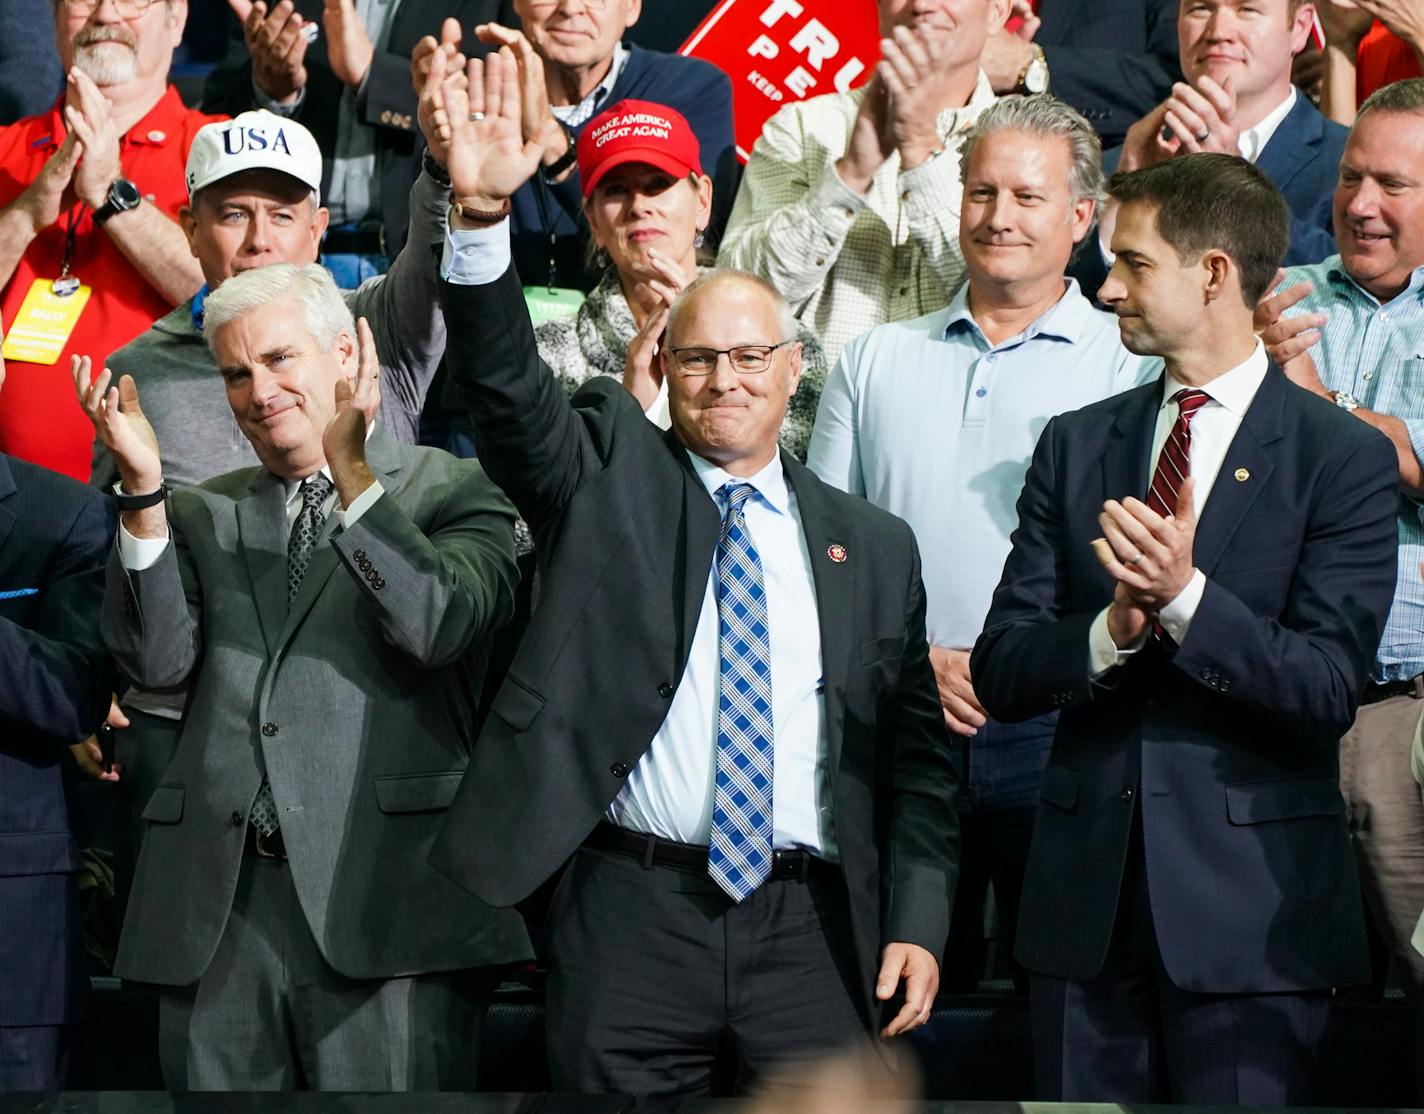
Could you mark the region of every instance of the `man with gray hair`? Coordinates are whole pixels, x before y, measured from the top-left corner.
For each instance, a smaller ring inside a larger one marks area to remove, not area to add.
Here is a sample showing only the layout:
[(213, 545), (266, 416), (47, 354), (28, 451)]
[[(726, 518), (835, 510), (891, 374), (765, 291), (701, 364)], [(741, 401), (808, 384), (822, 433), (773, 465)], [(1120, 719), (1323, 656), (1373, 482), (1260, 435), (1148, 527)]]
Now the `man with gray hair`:
[(329, 273), (316, 265), (278, 264), (233, 276), (207, 299), (206, 330), (233, 413), (261, 463), (165, 496), (160, 451), (131, 376), (90, 378), (89, 360), (74, 360), (75, 389), (120, 473), (121, 534), (109, 566), (101, 631), (123, 669), (146, 687), (192, 686), (177, 752), (144, 811), (147, 829), (115, 966), (121, 977), (160, 985), (160, 1056), (169, 1089), (462, 1090), (472, 1088), (480, 1020), (499, 966), (528, 958), (529, 942), (518, 914), (490, 910), (435, 873), (425, 856), (468, 762), (478, 688), (490, 634), (511, 615), (515, 576), (511, 507), (476, 464), (396, 442), (377, 421), (381, 375), (370, 328), (353, 320)]
[(1013, 726), (989, 720), (975, 695), (967, 661), (1007, 554), (1018, 494), (1038, 434), (1050, 419), (1157, 376), (1161, 361), (1134, 356), (1122, 346), (1113, 316), (1095, 310), (1064, 269), (1092, 223), (1102, 184), (1099, 140), (1086, 120), (1061, 100), (1044, 94), (1003, 99), (986, 109), (964, 138), (959, 165), (964, 187), (958, 237), (969, 279), (946, 308), (913, 320), (882, 325), (848, 343), (822, 393), (807, 463), (823, 480), (883, 507), (911, 523), (925, 559), (927, 627), (944, 715), (969, 792), (961, 799), (963, 855), (945, 978), (952, 989), (972, 990), (984, 969), (984, 901), (992, 880), (1004, 955), (1010, 952), (1037, 793), (1057, 717), (1051, 714)]

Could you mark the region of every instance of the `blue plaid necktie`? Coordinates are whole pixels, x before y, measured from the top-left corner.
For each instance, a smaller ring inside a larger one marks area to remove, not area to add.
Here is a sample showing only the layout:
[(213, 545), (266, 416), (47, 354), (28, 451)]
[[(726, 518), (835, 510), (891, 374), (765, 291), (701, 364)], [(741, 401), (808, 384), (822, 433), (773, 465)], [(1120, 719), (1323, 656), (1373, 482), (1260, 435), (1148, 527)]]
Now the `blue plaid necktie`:
[(773, 742), (771, 670), (768, 617), (762, 565), (745, 520), (744, 505), (757, 491), (751, 484), (727, 483), (717, 492), (726, 502), (716, 558), (719, 621), (720, 689), (716, 759), (716, 780), (709, 853), (709, 874), (738, 903), (769, 877), (772, 862)]
[[(289, 602), (294, 601), (321, 534), (325, 519), (324, 506), (332, 488), (332, 482), (320, 471), (302, 481), (300, 489), (302, 504), (292, 525), (289, 538), (288, 588)], [(279, 827), (277, 806), (269, 784), (264, 778), (249, 814), (250, 822), (267, 838)]]

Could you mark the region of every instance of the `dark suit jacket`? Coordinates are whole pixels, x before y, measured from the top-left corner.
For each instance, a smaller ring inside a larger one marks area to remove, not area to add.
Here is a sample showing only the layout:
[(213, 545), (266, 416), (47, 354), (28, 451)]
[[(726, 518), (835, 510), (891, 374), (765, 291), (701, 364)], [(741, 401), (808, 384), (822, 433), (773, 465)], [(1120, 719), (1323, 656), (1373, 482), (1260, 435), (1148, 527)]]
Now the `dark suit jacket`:
[(70, 830), (61, 774), (67, 747), (94, 732), (106, 715), (114, 677), (98, 636), (97, 619), (103, 595), (103, 563), (116, 528), (110, 500), (60, 474), (0, 454), (0, 593), (36, 589), (36, 593), (0, 600), (0, 942), (0, 1026), (54, 1025), (76, 1020), (88, 996), (74, 882), (81, 860)]
[[(465, 33), (466, 52), (483, 50), (472, 36), (473, 25), (493, 21), (509, 24), (514, 20), (511, 0), (400, 0), (385, 49), (377, 51), (357, 100), (357, 119), (376, 133), (376, 171), (381, 183), (379, 216), (387, 232), (387, 255), (393, 259), (407, 238), (408, 194), (419, 168), (420, 131), (416, 116), (418, 98), (410, 82), (410, 56), (418, 40), (425, 35), (438, 35), (444, 17), (458, 18)], [(308, 79), (305, 96), (294, 117), (312, 132), (324, 156), (322, 197), (330, 191), (332, 157), (336, 149), (339, 105), (346, 86), (333, 73), (328, 62), (325, 28), (305, 54)], [(258, 107), (253, 93), (251, 60), (243, 40), (241, 25), (233, 19), (227, 59), (207, 76), (202, 101), (204, 111), (234, 115)], [(320, 25), (324, 0), (295, 0), (298, 13)]]
[[(1306, 95), (1298, 92), (1296, 102), (1259, 155), (1256, 165), (1283, 194), (1290, 212), (1290, 243), (1282, 265), (1292, 266), (1319, 262), (1335, 252), (1332, 216), (1332, 199), (1348, 129), (1324, 117)], [(1095, 225), (1067, 269), (1093, 301), (1109, 271), (1097, 246), (1098, 231)], [(1121, 158), (1121, 147), (1104, 154), (1104, 171), (1111, 176)]]
[[(449, 367), (470, 405), (482, 461), (533, 529), (542, 580), (539, 604), (492, 709), (432, 857), (437, 866), (492, 905), (518, 902), (554, 873), (592, 831), (663, 723), (684, 672), (717, 541), (721, 517), (677, 439), (658, 431), (616, 380), (598, 378), (569, 401), (538, 354), (518, 278), (512, 269), (488, 286), (441, 286), (450, 334)], [(811, 554), (821, 629), (828, 759), (836, 831), (868, 1006), (880, 948), (890, 940), (917, 943), (939, 956), (944, 946), (957, 866), (956, 780), (927, 653), (923, 593), (914, 538), (907, 524), (861, 499), (836, 491), (783, 452)], [(848, 558), (834, 563), (827, 549), (839, 542)]]
[(1019, 526), (971, 665), (979, 697), (993, 717), (1013, 721), (1061, 709), (1025, 878), (1016, 956), (1031, 970), (1082, 981), (1100, 972), (1108, 949), (1135, 809), (1140, 809), (1153, 918), (1166, 970), (1177, 987), (1198, 992), (1281, 992), (1351, 984), (1368, 974), (1360, 897), (1338, 785), (1338, 739), (1350, 727), (1391, 600), (1396, 564), (1397, 460), (1389, 441), (1370, 427), (1294, 385), (1272, 367), (1231, 443), (1198, 525), (1193, 556), (1208, 583), (1183, 645), (1173, 651), (1153, 640), (1127, 664), (1088, 680), (1088, 628), (1112, 597), (1114, 583), (1090, 550), (1103, 500), (1146, 492), (1160, 381), (1051, 420), (1040, 438), (1019, 503)]
[(1039, 6), (1042, 23), (1034, 39), (1044, 50), (1050, 73), (1050, 92), (1082, 112), (1103, 138), (1105, 148), (1120, 144), (1132, 124), (1165, 98), (1173, 81), (1180, 79), (1176, 25), (1178, 0), (1044, 0)]

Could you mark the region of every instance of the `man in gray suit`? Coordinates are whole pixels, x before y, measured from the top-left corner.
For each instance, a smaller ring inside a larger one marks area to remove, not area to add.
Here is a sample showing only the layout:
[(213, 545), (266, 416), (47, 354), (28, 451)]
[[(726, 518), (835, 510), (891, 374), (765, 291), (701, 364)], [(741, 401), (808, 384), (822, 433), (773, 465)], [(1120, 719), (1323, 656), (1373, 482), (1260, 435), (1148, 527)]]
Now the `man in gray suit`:
[(120, 542), (110, 561), (102, 630), (120, 665), (142, 685), (164, 687), (192, 681), (192, 697), (176, 753), (144, 811), (147, 828), (115, 968), (122, 977), (161, 985), (160, 1056), (171, 1089), (469, 1089), (480, 1017), (498, 966), (527, 958), (529, 942), (517, 913), (491, 910), (434, 872), (425, 857), (467, 763), (487, 636), (511, 615), (514, 583), (513, 509), (477, 466), (434, 450), (399, 446), (374, 420), (379, 404), (379, 364), (368, 325), (356, 327), (330, 276), (317, 265), (281, 264), (234, 276), (208, 298), (206, 330), (234, 412), (262, 464), (172, 494), (165, 507), (159, 447), (128, 375), (114, 388), (107, 369), (91, 387), (88, 361), (75, 361), (75, 385), (122, 478)]

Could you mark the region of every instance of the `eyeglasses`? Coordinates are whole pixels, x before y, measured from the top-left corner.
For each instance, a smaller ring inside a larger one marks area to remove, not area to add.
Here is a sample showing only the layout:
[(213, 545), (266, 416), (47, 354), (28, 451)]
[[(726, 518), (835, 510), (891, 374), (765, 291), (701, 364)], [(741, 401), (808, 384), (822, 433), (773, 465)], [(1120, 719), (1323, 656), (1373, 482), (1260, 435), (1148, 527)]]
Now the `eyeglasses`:
[[(132, 20), (144, 14), (158, 0), (113, 0), (113, 6), (121, 19)], [(68, 14), (75, 16), (89, 16), (104, 3), (104, 0), (58, 0)]]
[(723, 350), (700, 347), (667, 348), (681, 374), (688, 377), (707, 376), (713, 372), (720, 357), (726, 355), (732, 368), (739, 374), (747, 375), (764, 373), (770, 365), (773, 354), (779, 349), (797, 342), (788, 339), (775, 345), (745, 345)]

